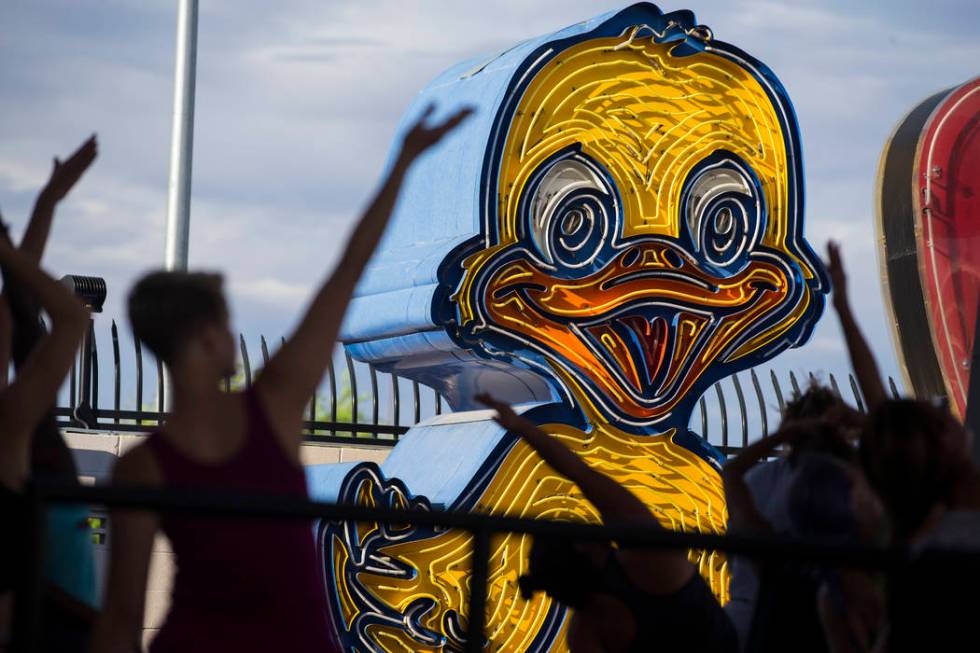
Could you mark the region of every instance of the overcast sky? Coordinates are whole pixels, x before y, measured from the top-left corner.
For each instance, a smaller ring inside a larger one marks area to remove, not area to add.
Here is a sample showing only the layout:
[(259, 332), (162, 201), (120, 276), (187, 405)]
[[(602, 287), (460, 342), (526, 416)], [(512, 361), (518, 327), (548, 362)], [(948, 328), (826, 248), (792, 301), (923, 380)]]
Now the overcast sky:
[[(192, 267), (217, 268), (227, 273), (238, 326), (250, 338), (285, 334), (314, 286), (332, 265), (362, 204), (374, 186), (399, 115), (414, 94), (443, 69), (464, 58), (496, 50), (626, 4), (606, 1), (554, 0), (472, 2), (259, 0), (201, 0), (190, 256)], [(172, 103), (176, 2), (160, 0), (3, 0), (0, 13), (0, 208), (19, 233), (54, 154), (67, 154), (92, 131), (99, 133), (101, 158), (60, 212), (45, 262), (54, 274), (77, 273), (105, 276), (110, 293), (104, 322), (122, 317), (126, 291), (136, 276), (162, 262)], [(719, 39), (736, 44), (768, 64), (787, 87), (801, 122), (807, 180), (807, 236), (820, 252), (829, 237), (843, 242), (858, 315), (887, 374), (897, 374), (897, 364), (881, 296), (874, 225), (874, 182), (881, 148), (898, 119), (927, 95), (980, 74), (980, 4), (974, 0), (782, 2), (689, 0), (679, 4), (661, 3), (663, 11), (691, 8)], [(828, 310), (812, 341), (802, 350), (780, 356), (774, 366), (840, 372), (847, 365), (835, 318)]]

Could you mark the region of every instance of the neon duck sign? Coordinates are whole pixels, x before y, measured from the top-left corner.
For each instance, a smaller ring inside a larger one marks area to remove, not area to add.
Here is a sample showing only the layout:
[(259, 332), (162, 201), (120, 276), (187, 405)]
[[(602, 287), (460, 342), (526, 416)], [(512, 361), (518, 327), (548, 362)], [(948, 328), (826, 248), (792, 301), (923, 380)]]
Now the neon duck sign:
[[(469, 402), (478, 388), (526, 405), (526, 414), (645, 500), (666, 525), (676, 529), (723, 532), (727, 519), (717, 451), (687, 428), (694, 404), (711, 383), (805, 342), (822, 310), (828, 284), (820, 263), (803, 237), (803, 182), (798, 128), (788, 95), (770, 70), (736, 47), (720, 42), (686, 10), (665, 14), (651, 4), (639, 4), (524, 43), (488, 60), (460, 64), (433, 81), (406, 114), (406, 124), (425, 104), (476, 104), (481, 112), (461, 128), (462, 135), (419, 163), (409, 179), (389, 233), (360, 289), (343, 337), (353, 356), (434, 386), (457, 412), (412, 428), (381, 467), (370, 463), (313, 470), (310, 485), (322, 498), (427, 509), (432, 505), (518, 516), (598, 522), (598, 515), (575, 488)], [(340, 636), (352, 651), (462, 650), (466, 618), (470, 535), (372, 524), (323, 524), (320, 529), (322, 561)], [(526, 564), (530, 541), (512, 534), (493, 540), (487, 634), (494, 651), (564, 651), (565, 611), (542, 595), (523, 601), (515, 582)], [(690, 555), (723, 601), (727, 599), (727, 568), (722, 556), (694, 551)]]

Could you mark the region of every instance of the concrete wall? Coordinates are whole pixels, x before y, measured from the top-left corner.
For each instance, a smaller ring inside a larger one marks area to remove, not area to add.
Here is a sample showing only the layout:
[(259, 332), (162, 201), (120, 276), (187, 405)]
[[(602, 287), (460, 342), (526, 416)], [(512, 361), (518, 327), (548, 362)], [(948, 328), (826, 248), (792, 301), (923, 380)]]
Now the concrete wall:
[[(108, 482), (116, 459), (142, 440), (143, 435), (66, 431), (65, 436), (73, 452), (82, 482), (88, 484)], [(161, 534), (156, 539), (150, 565), (144, 619), (144, 643), (149, 642), (160, 628), (168, 611), (175, 566), (174, 555), (167, 539)], [(307, 444), (301, 448), (301, 459), (304, 465), (344, 462), (374, 461), (380, 464), (388, 456), (389, 447), (363, 445), (365, 446)], [(96, 532), (104, 533), (104, 543), (95, 545), (96, 564), (100, 595), (103, 590), (111, 542), (108, 537), (108, 516), (102, 508), (95, 508), (92, 515), (103, 520), (103, 527)]]

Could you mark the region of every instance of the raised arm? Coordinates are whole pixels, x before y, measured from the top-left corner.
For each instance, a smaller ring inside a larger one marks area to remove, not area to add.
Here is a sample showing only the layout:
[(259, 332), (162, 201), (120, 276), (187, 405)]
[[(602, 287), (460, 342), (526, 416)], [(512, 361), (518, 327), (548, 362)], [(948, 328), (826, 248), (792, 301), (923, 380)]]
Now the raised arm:
[(33, 211), (21, 244), (21, 250), (36, 263), (40, 262), (48, 239), (55, 210), (58, 204), (75, 185), (97, 156), (97, 143), (96, 136), (92, 135), (65, 161), (54, 159), (52, 172), (48, 182), (40, 192), (35, 202)]
[(794, 431), (790, 428), (784, 428), (771, 435), (759, 439), (744, 448), (735, 456), (725, 462), (723, 470), (725, 474), (743, 476), (761, 460), (768, 457), (780, 447), (790, 443)]
[[(30, 219), (21, 243), (20, 251), (35, 264), (39, 264), (44, 252), (51, 229), (55, 209), (97, 157), (97, 145), (96, 136), (92, 134), (64, 163), (55, 157), (51, 176), (39, 193)], [(12, 357), (14, 365), (18, 368), (25, 363), (29, 354), (45, 334), (45, 329), (40, 320), (36, 303), (15, 279), (8, 279), (2, 291), (6, 300), (0, 308), (0, 321), (9, 337), (0, 342), (0, 387), (5, 387), (8, 381), (6, 372)], [(12, 246), (7, 229), (0, 229), (0, 237)]]
[(442, 123), (429, 127), (426, 122), (432, 111), (431, 106), (406, 135), (400, 152), (377, 194), (354, 229), (341, 258), (332, 274), (319, 289), (297, 329), (270, 360), (259, 375), (255, 385), (263, 399), (266, 410), (281, 436), (298, 446), (303, 407), (313, 395), (328, 366), (340, 326), (354, 289), (388, 222), (405, 175), (412, 162), (422, 153), (437, 143), (471, 113), (468, 108), (458, 112)]
[(737, 531), (749, 531), (759, 533), (772, 533), (772, 526), (758, 510), (751, 492), (745, 480), (745, 474), (762, 460), (770, 455), (780, 446), (789, 442), (791, 438), (791, 430), (783, 429), (776, 433), (758, 440), (741, 450), (739, 454), (726, 462), (722, 474), (729, 517), (730, 528)]
[[(9, 348), (3, 364), (8, 366), (12, 359), (16, 370), (20, 370), (39, 341), (44, 337), (46, 330), (41, 320), (36, 303), (17, 278), (8, 275), (3, 286), (3, 291), (5, 319), (10, 319), (7, 332), (11, 336), (6, 344)], [(14, 247), (6, 229), (0, 226), (0, 238), (6, 246)]]
[(528, 419), (516, 414), (510, 406), (485, 393), (475, 397), (479, 402), (497, 411), (496, 421), (509, 431), (518, 435), (528, 443), (546, 463), (558, 472), (578, 485), (584, 495), (599, 511), (604, 521), (641, 520), (659, 528), (659, 522), (641, 500), (613, 479), (591, 468), (578, 456), (557, 439), (549, 435)]
[(847, 292), (847, 281), (841, 258), (838, 244), (832, 241), (827, 244), (828, 256), (827, 268), (832, 281), (833, 297), (833, 304), (838, 315), (854, 371), (857, 377), (858, 383), (870, 410), (887, 399), (886, 393), (879, 369), (870, 348), (859, 327), (852, 313)]
[(69, 368), (87, 326), (88, 312), (66, 287), (52, 279), (38, 268), (29, 258), (12, 247), (7, 239), (0, 238), (0, 266), (5, 278), (15, 280), (35, 299), (40, 307), (47, 312), (51, 322), (51, 333), (40, 342), (20, 369), (15, 379), (0, 395), (0, 476), (7, 487), (18, 488), (26, 478), (28, 470), (28, 453), (34, 429), (50, 407)]
[[(476, 396), (478, 401), (498, 412), (494, 419), (509, 431), (518, 435), (534, 449), (542, 459), (556, 471), (575, 483), (588, 501), (598, 509), (604, 523), (617, 522), (634, 522), (658, 531), (664, 528), (646, 505), (635, 495), (615, 480), (593, 469), (557, 439), (547, 434), (529, 420), (516, 414), (510, 406), (484, 393)], [(651, 549), (623, 546), (615, 553), (631, 581), (642, 590), (655, 593), (671, 593), (682, 587), (697, 572), (688, 559), (686, 551), (673, 549)]]

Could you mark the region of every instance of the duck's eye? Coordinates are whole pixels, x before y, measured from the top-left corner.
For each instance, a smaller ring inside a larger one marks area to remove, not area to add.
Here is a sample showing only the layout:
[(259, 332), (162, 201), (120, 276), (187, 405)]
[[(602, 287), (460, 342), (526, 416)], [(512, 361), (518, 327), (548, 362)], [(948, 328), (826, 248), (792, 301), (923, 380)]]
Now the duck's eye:
[(526, 215), (527, 230), (540, 258), (546, 265), (556, 268), (580, 268), (595, 263), (609, 235), (610, 222), (619, 206), (606, 178), (593, 164), (580, 155), (570, 155), (550, 162), (530, 180), (521, 211)]
[(682, 202), (685, 219), (694, 250), (702, 255), (711, 265), (728, 269), (739, 268), (761, 235), (763, 215), (762, 196), (754, 176), (748, 168), (733, 156), (720, 158), (695, 170), (686, 185)]

